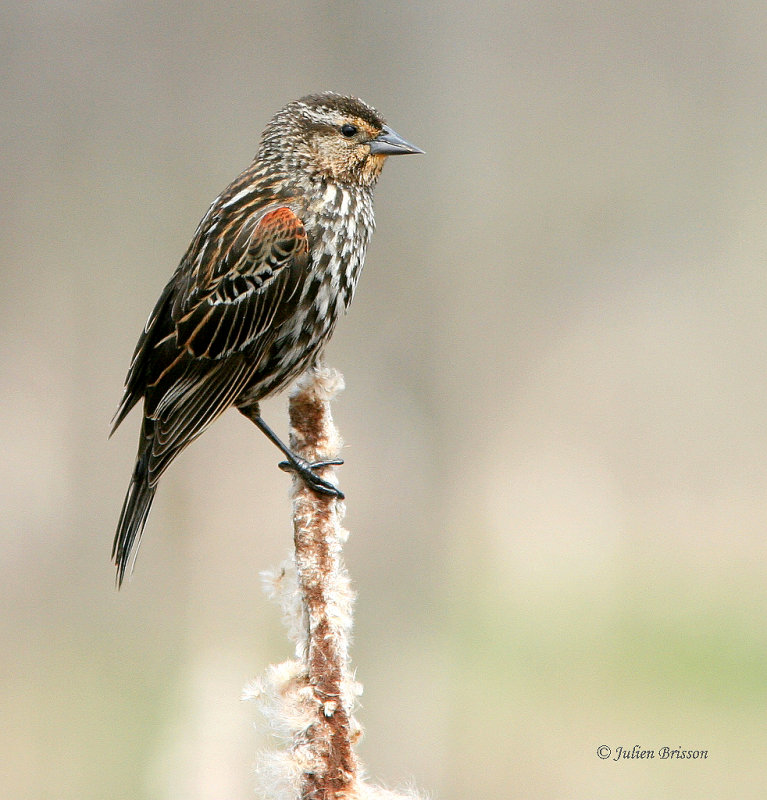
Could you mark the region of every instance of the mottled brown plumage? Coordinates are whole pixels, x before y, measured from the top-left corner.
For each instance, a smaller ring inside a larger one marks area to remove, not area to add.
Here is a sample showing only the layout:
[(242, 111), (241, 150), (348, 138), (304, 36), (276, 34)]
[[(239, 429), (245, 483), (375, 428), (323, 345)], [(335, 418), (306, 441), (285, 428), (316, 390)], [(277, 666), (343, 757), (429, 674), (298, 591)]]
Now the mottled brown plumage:
[(143, 531), (160, 476), (179, 452), (202, 433), (225, 410), (233, 405), (255, 422), (284, 453), (286, 467), (295, 471), (316, 491), (343, 496), (336, 487), (315, 474), (321, 464), (307, 464), (290, 452), (260, 418), (259, 401), (283, 388), (318, 359), (338, 320), (351, 301), (373, 227), (372, 191), (387, 155), (422, 152), (393, 133), (376, 110), (355, 98), (325, 92), (290, 103), (270, 120), (253, 163), (217, 197), (200, 223), (188, 249), (145, 325), (128, 372), (124, 397), (114, 419), (113, 432), (142, 397), (144, 409), (137, 459), (112, 548), (120, 585), (130, 556)]

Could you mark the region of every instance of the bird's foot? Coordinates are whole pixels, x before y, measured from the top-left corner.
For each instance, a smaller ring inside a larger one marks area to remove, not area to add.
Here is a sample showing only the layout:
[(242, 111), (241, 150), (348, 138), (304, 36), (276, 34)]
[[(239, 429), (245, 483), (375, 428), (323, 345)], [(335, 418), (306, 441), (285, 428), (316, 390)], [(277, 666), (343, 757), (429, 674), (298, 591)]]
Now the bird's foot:
[(320, 494), (335, 496), (342, 501), (345, 497), (344, 493), (336, 486), (316, 474), (315, 470), (325, 467), (342, 465), (344, 460), (339, 458), (313, 462), (309, 462), (298, 456), (292, 455), (285, 461), (279, 463), (279, 468), (287, 472), (292, 472), (298, 475), (307, 485), (311, 489)]

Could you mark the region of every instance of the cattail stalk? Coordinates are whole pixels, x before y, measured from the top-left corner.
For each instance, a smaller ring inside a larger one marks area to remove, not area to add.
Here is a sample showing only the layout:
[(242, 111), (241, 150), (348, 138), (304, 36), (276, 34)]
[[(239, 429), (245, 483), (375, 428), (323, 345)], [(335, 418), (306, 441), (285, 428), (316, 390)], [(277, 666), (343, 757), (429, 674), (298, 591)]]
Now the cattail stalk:
[[(293, 490), (293, 517), (296, 572), (304, 607), (307, 642), (304, 656), (308, 682), (316, 708), (316, 718), (295, 744), (311, 753), (316, 766), (303, 776), (301, 797), (307, 800), (330, 800), (348, 795), (357, 778), (358, 765), (351, 742), (359, 733), (352, 729), (351, 716), (354, 693), (350, 690), (351, 678), (348, 667), (352, 596), (347, 573), (341, 559), (343, 504), (332, 496), (317, 494), (296, 478)], [(343, 385), (340, 373), (318, 369), (297, 385), (290, 397), (291, 448), (311, 463), (338, 457), (341, 441), (330, 412), (330, 399)]]
[[(348, 658), (352, 624), (353, 591), (340, 554), (348, 533), (340, 526), (346, 505), (334, 497), (315, 493), (296, 477), (292, 491), (295, 554), (277, 570), (264, 575), (267, 592), (280, 601), (291, 640), (296, 644), (296, 659), (268, 668), (266, 675), (246, 688), (244, 697), (260, 700), (262, 710), (282, 748), (262, 755), (257, 766), (258, 792), (264, 800), (338, 800), (415, 798), (416, 794), (397, 794), (362, 781), (362, 768), (353, 747), (362, 732), (352, 713), (361, 688), (353, 679)], [(290, 395), (291, 449), (311, 463), (336, 458), (342, 445), (330, 412), (330, 401), (343, 387), (343, 377), (336, 371), (321, 366), (304, 375)], [(325, 468), (325, 478), (332, 474), (331, 468)]]

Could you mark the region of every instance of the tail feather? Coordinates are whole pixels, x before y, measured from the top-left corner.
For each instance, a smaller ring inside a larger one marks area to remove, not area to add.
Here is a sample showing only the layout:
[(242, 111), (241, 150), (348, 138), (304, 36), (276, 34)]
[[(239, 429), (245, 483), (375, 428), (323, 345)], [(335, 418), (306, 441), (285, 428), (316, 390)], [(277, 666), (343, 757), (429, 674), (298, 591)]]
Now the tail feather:
[(117, 584), (118, 588), (122, 585), (130, 556), (139, 543), (156, 491), (156, 485), (150, 485), (148, 467), (149, 448), (145, 447), (143, 452), (139, 452), (134, 471), (123, 505), (112, 549), (112, 556), (117, 568)]

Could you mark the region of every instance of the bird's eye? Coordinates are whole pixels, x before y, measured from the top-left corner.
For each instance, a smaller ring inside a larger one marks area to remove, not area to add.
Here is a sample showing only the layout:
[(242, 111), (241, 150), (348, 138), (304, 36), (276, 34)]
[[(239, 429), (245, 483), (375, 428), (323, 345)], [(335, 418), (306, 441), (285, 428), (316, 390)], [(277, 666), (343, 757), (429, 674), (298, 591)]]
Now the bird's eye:
[(340, 130), (343, 136), (347, 138), (351, 138), (357, 134), (358, 129), (355, 125), (347, 123), (341, 126)]

